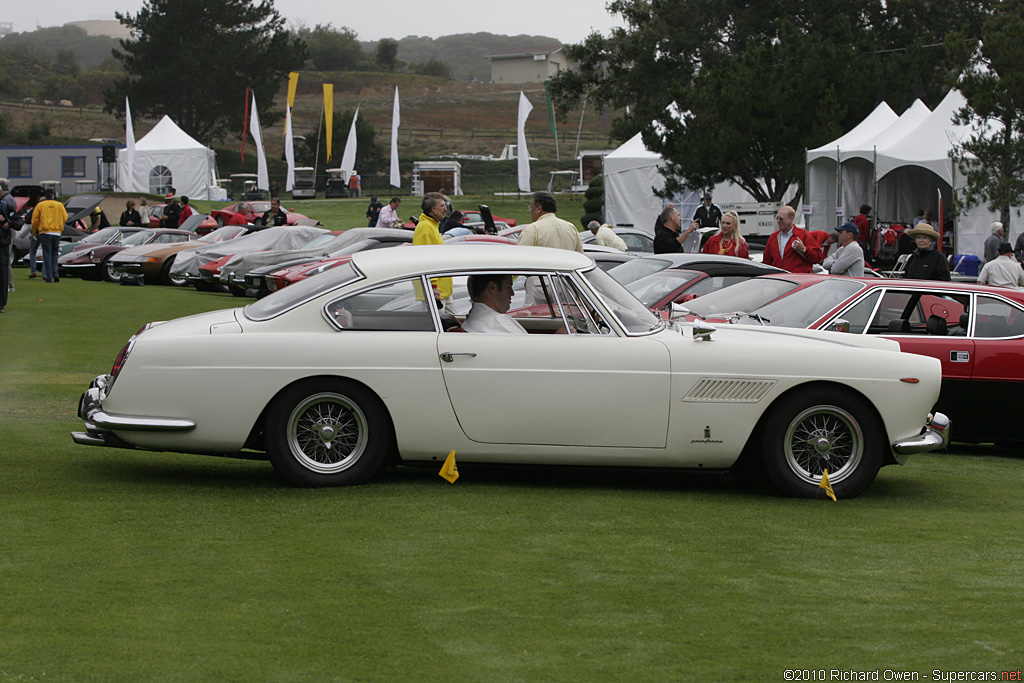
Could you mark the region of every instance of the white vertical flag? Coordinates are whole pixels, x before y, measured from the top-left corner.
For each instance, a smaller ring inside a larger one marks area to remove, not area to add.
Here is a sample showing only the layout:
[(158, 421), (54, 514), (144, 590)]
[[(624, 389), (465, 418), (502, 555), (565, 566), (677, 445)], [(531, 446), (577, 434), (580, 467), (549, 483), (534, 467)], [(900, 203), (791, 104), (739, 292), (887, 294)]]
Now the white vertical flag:
[(398, 88), (396, 85), (394, 100), (391, 139), (390, 184), (395, 187), (401, 187), (401, 181), (398, 154), (398, 131), (400, 124), (399, 95)]
[(135, 145), (135, 140), (129, 102), (126, 95), (126, 143), (125, 158), (126, 178), (118, 183), (124, 192), (137, 192), (134, 175)]
[(529, 154), (527, 149), (525, 131), (525, 123), (533, 107), (522, 91), (520, 95), (518, 113), (518, 134), (517, 143), (518, 179), (519, 191), (529, 193), (530, 191), (530, 175)]
[(343, 170), (343, 177), (346, 183), (354, 169), (357, 147), (356, 124), (358, 119), (359, 107), (357, 104), (357, 108), (354, 114), (340, 165)]
[(255, 97), (253, 93), (249, 125), (250, 129), (250, 133), (253, 137), (257, 148), (257, 189), (269, 190), (269, 176), (267, 168), (267, 163), (264, 148), (261, 127), (259, 121)]
[(290, 192), (294, 188), (295, 172), (294, 149), (292, 127), (291, 108), (286, 105), (285, 142), (285, 156), (287, 164), (287, 170), (285, 190)]

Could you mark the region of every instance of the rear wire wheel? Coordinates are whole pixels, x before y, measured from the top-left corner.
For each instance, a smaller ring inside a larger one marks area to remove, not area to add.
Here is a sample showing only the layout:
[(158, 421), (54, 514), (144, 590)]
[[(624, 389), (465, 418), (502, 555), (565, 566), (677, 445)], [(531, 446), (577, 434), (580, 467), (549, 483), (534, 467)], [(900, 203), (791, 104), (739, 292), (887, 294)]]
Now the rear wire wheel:
[(364, 387), (351, 381), (323, 379), (303, 382), (285, 391), (270, 404), (266, 424), (267, 444), (271, 462), (277, 472), (293, 485), (311, 487), (352, 485), (365, 483), (380, 469), (390, 448), (392, 436), (386, 409), (378, 397)]

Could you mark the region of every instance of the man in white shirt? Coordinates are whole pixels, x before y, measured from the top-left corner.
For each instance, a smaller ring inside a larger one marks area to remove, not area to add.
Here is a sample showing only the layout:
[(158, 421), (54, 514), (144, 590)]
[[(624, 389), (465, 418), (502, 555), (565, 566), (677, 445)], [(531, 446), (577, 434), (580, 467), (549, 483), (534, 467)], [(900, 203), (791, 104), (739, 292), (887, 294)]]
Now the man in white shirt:
[(467, 283), (469, 292), (473, 305), (461, 328), (470, 333), (528, 334), (526, 330), (513, 318), (506, 314), (510, 307), (513, 293), (511, 275), (501, 274), (470, 275)]
[(402, 223), (397, 214), (397, 209), (401, 202), (400, 198), (393, 196), (387, 206), (383, 207), (380, 212), (377, 220), (376, 227), (387, 228), (400, 228)]
[[(550, 192), (540, 191), (532, 195), (529, 210), (533, 222), (524, 227), (517, 242), (517, 246), (537, 246), (563, 249), (583, 253), (583, 248), (579, 233), (574, 224), (556, 217), (557, 203), (555, 197)], [(536, 277), (529, 277), (526, 283), (526, 305), (531, 306), (546, 303), (547, 299), (544, 291), (540, 285), (540, 279)]]
[(1013, 258), (1011, 245), (1007, 242), (1001, 242), (998, 246), (998, 257), (994, 260), (987, 262), (983, 267), (977, 281), (980, 284), (985, 284), (997, 287), (1014, 288), (1024, 286), (1024, 269)]
[(824, 259), (822, 266), (833, 275), (844, 275), (858, 277), (862, 277), (864, 273), (864, 257), (862, 247), (856, 242), (860, 230), (854, 222), (846, 222), (836, 230), (837, 241), (839, 245), (835, 252)]
[(588, 230), (595, 235), (595, 243), (599, 245), (614, 248), (624, 252), (628, 249), (627, 245), (623, 239), (617, 235), (611, 227), (607, 224), (603, 225), (595, 221), (591, 221), (588, 225)]

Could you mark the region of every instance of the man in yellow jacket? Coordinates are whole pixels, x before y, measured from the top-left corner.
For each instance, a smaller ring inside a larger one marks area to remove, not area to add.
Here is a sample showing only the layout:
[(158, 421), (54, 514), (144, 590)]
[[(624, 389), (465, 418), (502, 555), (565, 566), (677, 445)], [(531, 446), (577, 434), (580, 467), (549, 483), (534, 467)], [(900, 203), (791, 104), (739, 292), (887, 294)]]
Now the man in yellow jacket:
[[(446, 210), (444, 198), (441, 194), (432, 192), (425, 194), (421, 204), (422, 213), (419, 217), (414, 233), (412, 245), (443, 245), (444, 241), (439, 230), (440, 221), (444, 219)], [(440, 301), (447, 313), (455, 315), (454, 303), (452, 299), (453, 287), (452, 278), (433, 278), (431, 282), (435, 297)]]
[(37, 204), (32, 213), (32, 234), (36, 235), (43, 252), (43, 277), (46, 282), (59, 282), (58, 259), (61, 235), (68, 217), (66, 210), (63, 204), (54, 199), (54, 192), (51, 188), (44, 193), (44, 199)]

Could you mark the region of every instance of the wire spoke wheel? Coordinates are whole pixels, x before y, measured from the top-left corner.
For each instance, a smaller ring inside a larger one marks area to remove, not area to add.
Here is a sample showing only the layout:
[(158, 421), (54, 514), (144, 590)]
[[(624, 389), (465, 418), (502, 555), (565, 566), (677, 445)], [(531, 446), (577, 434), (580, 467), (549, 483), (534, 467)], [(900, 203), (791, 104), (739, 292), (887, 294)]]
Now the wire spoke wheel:
[(360, 407), (345, 396), (329, 393), (321, 393), (309, 397), (298, 405), (291, 414), (287, 427), (290, 451), (307, 468), (318, 473), (329, 474), (344, 470), (353, 465), (365, 451), (367, 438), (367, 420)]
[(859, 424), (848, 412), (835, 406), (814, 406), (800, 413), (791, 421), (785, 435), (785, 451), (786, 463), (797, 476), (806, 482), (816, 484), (820, 482), (824, 471), (828, 469), (830, 482), (839, 483), (858, 467), (864, 453), (864, 437)]

